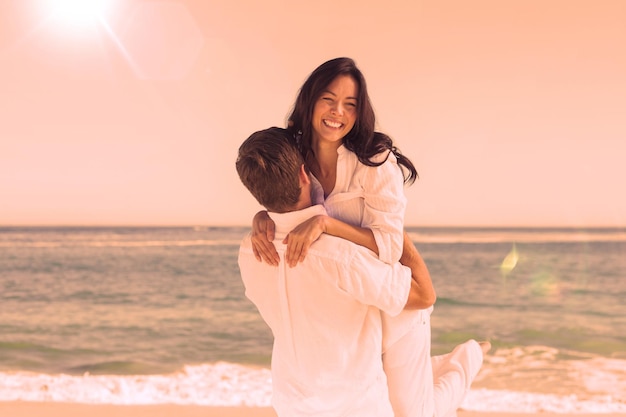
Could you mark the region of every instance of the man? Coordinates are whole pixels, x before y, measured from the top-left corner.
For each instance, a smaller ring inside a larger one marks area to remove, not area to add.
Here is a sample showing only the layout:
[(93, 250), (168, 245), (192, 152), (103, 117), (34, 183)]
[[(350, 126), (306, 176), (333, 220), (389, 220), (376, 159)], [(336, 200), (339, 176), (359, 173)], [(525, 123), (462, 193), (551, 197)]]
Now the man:
[[(281, 260), (277, 267), (258, 262), (254, 255), (249, 236), (242, 243), (239, 256), (239, 265), (247, 296), (256, 306), (275, 336), (272, 357), (273, 404), (278, 416), (360, 416), (392, 417), (393, 413), (388, 396), (387, 383), (382, 364), (382, 334), (381, 311), (393, 316), (405, 309), (424, 308), (431, 304), (434, 292), (429, 277), (421, 282), (411, 277), (410, 266), (417, 270), (425, 267), (422, 260), (410, 249), (412, 242), (405, 237), (406, 256), (396, 265), (384, 264), (368, 249), (330, 235), (322, 235), (310, 248), (304, 261), (291, 268), (284, 262), (285, 244), (276, 243)], [(310, 180), (301, 155), (290, 141), (284, 129), (272, 128), (252, 134), (241, 146), (236, 164), (240, 179), (261, 205), (265, 206), (276, 225), (276, 242), (281, 242), (285, 235), (297, 225), (311, 217), (325, 212), (322, 206), (313, 206), (310, 197)]]

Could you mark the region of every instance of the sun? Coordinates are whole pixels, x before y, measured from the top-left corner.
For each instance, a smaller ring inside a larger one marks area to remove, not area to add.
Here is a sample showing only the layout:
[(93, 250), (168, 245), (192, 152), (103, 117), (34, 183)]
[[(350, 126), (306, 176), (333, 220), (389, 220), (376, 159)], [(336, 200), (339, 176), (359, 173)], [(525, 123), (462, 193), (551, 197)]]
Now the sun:
[(50, 18), (58, 25), (67, 29), (76, 29), (93, 27), (99, 23), (103, 18), (110, 4), (110, 0), (46, 0), (44, 3), (48, 10)]

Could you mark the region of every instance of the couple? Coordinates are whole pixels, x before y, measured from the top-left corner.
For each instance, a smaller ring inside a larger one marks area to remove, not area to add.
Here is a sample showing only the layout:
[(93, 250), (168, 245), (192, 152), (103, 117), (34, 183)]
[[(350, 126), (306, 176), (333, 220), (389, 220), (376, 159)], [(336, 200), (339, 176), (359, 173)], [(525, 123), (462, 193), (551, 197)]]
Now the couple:
[[(405, 202), (403, 182), (414, 180), (417, 174), (411, 162), (394, 147), (390, 138), (373, 130), (375, 121), (363, 76), (350, 58), (337, 58), (321, 65), (309, 77), (300, 91), (287, 129), (272, 128), (255, 133), (241, 145), (236, 165), (242, 182), (268, 211), (255, 216), (253, 235), (245, 239), (240, 250), (239, 264), (247, 295), (255, 304), (276, 338), (272, 355), (273, 405), (279, 416), (453, 416), (479, 369), (488, 344), (481, 346), (471, 339), (449, 354), (430, 359), (430, 313), (435, 300), (435, 294), (426, 265), (403, 229)], [(273, 245), (274, 226), (277, 239)]]

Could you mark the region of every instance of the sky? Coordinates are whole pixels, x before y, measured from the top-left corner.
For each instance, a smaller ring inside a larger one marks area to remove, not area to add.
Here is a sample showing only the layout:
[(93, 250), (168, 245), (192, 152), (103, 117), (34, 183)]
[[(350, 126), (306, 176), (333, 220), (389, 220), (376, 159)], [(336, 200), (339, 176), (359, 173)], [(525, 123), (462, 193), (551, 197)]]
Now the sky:
[(313, 68), (338, 55), (352, 57), (365, 75), (378, 125), (415, 164), (421, 178), (406, 190), (408, 205), (405, 220), (406, 226), (556, 226), (561, 227), (626, 226), (626, 2), (622, 0), (467, 0), (307, 1), (263, 0), (0, 0), (0, 225), (248, 225), (259, 206), (240, 182), (234, 167), (238, 145), (256, 130), (284, 125), (299, 88)]

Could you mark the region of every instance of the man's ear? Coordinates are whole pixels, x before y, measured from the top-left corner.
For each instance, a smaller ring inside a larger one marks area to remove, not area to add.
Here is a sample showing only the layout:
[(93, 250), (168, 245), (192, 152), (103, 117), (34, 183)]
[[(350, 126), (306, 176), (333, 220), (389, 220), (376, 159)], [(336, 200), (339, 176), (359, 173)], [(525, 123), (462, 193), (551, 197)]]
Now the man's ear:
[(309, 185), (311, 181), (310, 180), (309, 175), (306, 169), (304, 164), (302, 164), (299, 171), (299, 176), (300, 186), (307, 185)]

